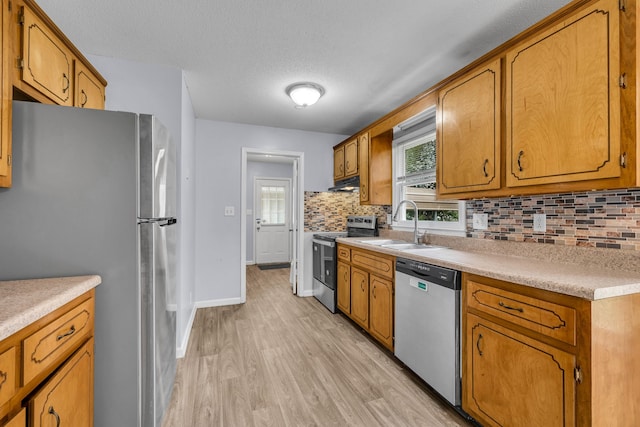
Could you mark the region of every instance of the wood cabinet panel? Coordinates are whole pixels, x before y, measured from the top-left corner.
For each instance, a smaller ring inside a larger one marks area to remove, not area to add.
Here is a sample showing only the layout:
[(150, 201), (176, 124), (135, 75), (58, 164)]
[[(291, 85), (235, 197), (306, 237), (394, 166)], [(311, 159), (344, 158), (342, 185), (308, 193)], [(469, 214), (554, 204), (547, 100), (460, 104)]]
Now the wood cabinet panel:
[(527, 328), (533, 331), (565, 342), (571, 345), (576, 345), (577, 339), (576, 323), (578, 314), (574, 308), (564, 306), (485, 285), (469, 280), (467, 284), (467, 306)]
[(437, 132), (438, 192), (442, 194), (493, 189), (500, 188), (501, 120), (501, 62), (499, 58), (473, 71), (443, 88), (439, 93), (437, 112)]
[(365, 329), (369, 329), (369, 275), (367, 272), (352, 266), (351, 271), (351, 281), (350, 285), (351, 291), (351, 318), (357, 323)]
[(29, 403), (31, 426), (37, 427), (57, 425), (64, 426), (93, 426), (93, 368), (94, 364), (93, 351), (93, 339), (90, 339), (57, 371), (33, 397)]
[(349, 315), (351, 310), (351, 287), (350, 282), (351, 276), (350, 265), (338, 260), (337, 267), (337, 307), (345, 314)]
[(3, 1), (0, 10), (0, 23), (2, 27), (0, 30), (0, 43), (2, 50), (0, 72), (0, 181), (0, 187), (9, 187), (11, 184), (11, 151), (12, 147), (11, 140), (12, 136), (11, 129), (12, 124), (11, 109), (12, 92), (11, 87), (11, 61), (12, 57), (11, 30), (11, 14), (7, 2)]
[(482, 423), (489, 426), (538, 426), (542, 427), (571, 426), (575, 424), (575, 383), (573, 379), (573, 370), (576, 365), (575, 356), (515, 332), (469, 313), (467, 320), (466, 338), (468, 342), (466, 356), (466, 376), (463, 375), (466, 410), (471, 414), (479, 417)]
[(351, 253), (350, 249), (340, 245), (338, 245), (337, 252), (338, 259), (341, 260), (348, 262), (351, 260)]
[(370, 202), (370, 186), (369, 179), (370, 175), (369, 164), (370, 147), (369, 140), (369, 133), (365, 132), (358, 137), (358, 142), (359, 158), (358, 156), (359, 165), (360, 185), (359, 192), (360, 204)]
[(359, 140), (355, 139), (345, 144), (344, 151), (344, 163), (345, 177), (350, 177), (358, 174), (359, 169), (358, 160), (358, 141)]
[(370, 293), (369, 297), (370, 319), (370, 333), (388, 348), (393, 350), (394, 340), (394, 325), (393, 306), (394, 308), (393, 282), (370, 275)]
[(94, 299), (89, 299), (26, 338), (23, 342), (23, 385), (27, 384), (41, 372), (58, 361), (81, 341), (92, 334), (94, 318)]
[(75, 95), (74, 105), (83, 108), (104, 109), (105, 95), (105, 87), (93, 73), (85, 66), (81, 62), (77, 61), (75, 63), (75, 84), (74, 97)]
[(0, 354), (0, 406), (4, 405), (14, 394), (16, 390), (17, 378), (19, 372), (16, 365), (16, 351), (15, 347), (12, 347)]
[(23, 408), (20, 412), (11, 419), (5, 426), (6, 427), (25, 427), (27, 424), (26, 411), (27, 410)]
[(621, 173), (620, 160), (620, 62), (619, 13), (617, 0), (600, 0), (592, 4), (522, 43), (506, 53), (506, 185), (512, 187), (618, 177)]
[(23, 7), (23, 26), (24, 30), (22, 52), (23, 61), (22, 80), (40, 92), (44, 94), (57, 104), (69, 106), (73, 105), (72, 89), (73, 69), (73, 55), (65, 45), (36, 14), (32, 12), (30, 8)]
[(334, 149), (334, 181), (336, 181), (344, 178), (345, 176), (344, 161), (345, 163), (345, 153), (344, 146), (339, 146)]
[(352, 249), (351, 254), (353, 264), (367, 269), (373, 273), (382, 277), (390, 279), (394, 278), (395, 259), (393, 256), (389, 256), (381, 253), (357, 249)]

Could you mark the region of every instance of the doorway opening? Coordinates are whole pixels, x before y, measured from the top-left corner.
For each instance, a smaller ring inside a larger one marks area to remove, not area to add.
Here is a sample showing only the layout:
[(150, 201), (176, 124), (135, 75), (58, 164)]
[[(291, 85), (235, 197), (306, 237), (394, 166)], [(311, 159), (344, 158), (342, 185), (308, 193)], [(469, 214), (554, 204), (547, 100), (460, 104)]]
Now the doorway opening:
[[(257, 201), (257, 179), (250, 179), (251, 165), (256, 164), (278, 164), (290, 171), (290, 185), (289, 190), (290, 200), (285, 204), (289, 211), (289, 218), (288, 227), (285, 234), (289, 236), (288, 240), (291, 292), (297, 295), (304, 276), (304, 258), (302, 254), (304, 239), (303, 229), (304, 225), (304, 153), (272, 150), (263, 150), (244, 147), (242, 151), (241, 202), (241, 258), (241, 301), (246, 302), (246, 269), (247, 261), (253, 253), (253, 258), (250, 263), (256, 263), (261, 257), (256, 253), (259, 248), (255, 244), (261, 244), (254, 239), (256, 235), (264, 231), (262, 203)], [(278, 193), (277, 186), (271, 186), (274, 190), (268, 189), (265, 197), (271, 201), (275, 200), (276, 206), (275, 210), (268, 209), (269, 221), (277, 220), (280, 212), (277, 208)], [(258, 231), (256, 221), (260, 217), (260, 231)], [(253, 204), (253, 209), (248, 209), (249, 204)], [(282, 233), (280, 242), (284, 241)], [(265, 235), (266, 241), (271, 237)], [(254, 174), (253, 178), (260, 178)]]

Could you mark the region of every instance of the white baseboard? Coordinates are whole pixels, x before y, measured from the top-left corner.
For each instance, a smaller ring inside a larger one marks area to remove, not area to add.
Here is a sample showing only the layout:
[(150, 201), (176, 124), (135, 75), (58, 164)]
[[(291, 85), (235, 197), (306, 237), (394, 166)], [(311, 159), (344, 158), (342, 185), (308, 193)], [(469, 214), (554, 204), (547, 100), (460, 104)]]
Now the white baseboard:
[(249, 265), (254, 265), (256, 264), (255, 261), (246, 261), (246, 263), (244, 264)]
[(191, 312), (189, 320), (187, 326), (185, 335), (180, 346), (176, 350), (176, 358), (179, 359), (185, 356), (189, 341), (191, 331), (194, 323), (195, 317), (198, 308), (194, 305)]
[(238, 298), (234, 298), (214, 300), (197, 301), (194, 306), (197, 308), (203, 308), (223, 306), (232, 305), (242, 304), (246, 302), (246, 301), (239, 297)]

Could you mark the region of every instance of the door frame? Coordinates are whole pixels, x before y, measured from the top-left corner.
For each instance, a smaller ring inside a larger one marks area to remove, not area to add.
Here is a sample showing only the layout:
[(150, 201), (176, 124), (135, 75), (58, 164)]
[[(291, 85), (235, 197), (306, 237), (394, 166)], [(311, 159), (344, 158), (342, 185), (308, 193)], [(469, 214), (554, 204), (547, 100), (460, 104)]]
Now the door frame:
[[(292, 182), (293, 178), (269, 177), (256, 176), (253, 183), (254, 191), (254, 206), (253, 211), (254, 221), (253, 225), (255, 230), (255, 218), (258, 206), (257, 202), (259, 198), (258, 193), (258, 181), (264, 180), (283, 181), (288, 183), (288, 188), (287, 201), (289, 202), (286, 209), (290, 211), (292, 206), (291, 203), (293, 196), (293, 189)], [(253, 259), (256, 264), (258, 264), (257, 259), (257, 237), (258, 233), (254, 230), (253, 247)], [(288, 250), (290, 260), (292, 257), (292, 247), (294, 235), (293, 230), (288, 237), (289, 250)], [(292, 218), (294, 212), (289, 212), (288, 223), (288, 227), (292, 230)]]
[(246, 219), (247, 203), (247, 164), (249, 155), (286, 157), (291, 159), (292, 163), (296, 160), (298, 164), (297, 173), (294, 172), (292, 178), (292, 188), (296, 188), (297, 212), (292, 213), (292, 220), (294, 215), (296, 220), (293, 233), (297, 246), (296, 256), (297, 260), (296, 279), (297, 283), (294, 294), (299, 295), (301, 286), (304, 281), (304, 163), (304, 152), (298, 152), (260, 149), (256, 148), (242, 147), (241, 159), (241, 203), (240, 207), (241, 219), (240, 251), (241, 263), (240, 262), (241, 293), (240, 298), (242, 303), (246, 302), (246, 247), (247, 223)]

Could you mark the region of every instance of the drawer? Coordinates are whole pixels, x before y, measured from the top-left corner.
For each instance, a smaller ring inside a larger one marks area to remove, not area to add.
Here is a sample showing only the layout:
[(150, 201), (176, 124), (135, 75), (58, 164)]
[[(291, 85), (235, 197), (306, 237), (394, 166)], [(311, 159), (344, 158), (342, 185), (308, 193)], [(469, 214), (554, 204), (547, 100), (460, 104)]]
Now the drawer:
[(12, 347), (0, 354), (0, 407), (12, 398), (16, 390), (16, 378), (18, 373), (16, 366), (16, 351), (15, 347)]
[(356, 265), (366, 269), (370, 272), (379, 276), (390, 279), (394, 278), (395, 259), (394, 257), (376, 252), (355, 249), (351, 249), (351, 261), (353, 265)]
[(23, 385), (27, 384), (40, 373), (60, 361), (63, 356), (79, 346), (86, 337), (90, 336), (93, 329), (94, 317), (94, 299), (92, 298), (70, 310), (39, 330), (23, 340)]
[(546, 301), (478, 283), (470, 279), (466, 283), (467, 307), (471, 307), (496, 317), (529, 329), (533, 331), (576, 346), (576, 309)]
[(338, 260), (339, 259), (349, 262), (351, 261), (351, 251), (350, 249), (343, 246), (339, 245), (337, 251)]

